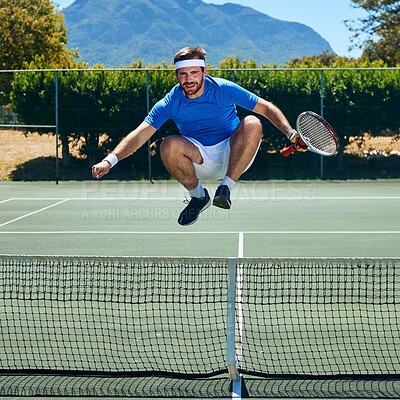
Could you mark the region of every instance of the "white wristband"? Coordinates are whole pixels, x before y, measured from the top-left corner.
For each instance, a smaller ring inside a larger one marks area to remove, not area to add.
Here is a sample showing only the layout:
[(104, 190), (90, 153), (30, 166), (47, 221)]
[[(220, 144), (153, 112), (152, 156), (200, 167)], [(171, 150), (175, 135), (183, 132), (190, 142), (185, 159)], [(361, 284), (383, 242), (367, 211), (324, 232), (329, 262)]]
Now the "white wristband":
[(291, 131), (287, 133), (287, 137), (291, 142), (293, 138), (297, 136), (298, 136), (298, 134), (296, 130), (297, 129), (292, 129)]
[(111, 165), (111, 167), (113, 167), (118, 163), (118, 159), (117, 156), (111, 153), (107, 155), (103, 160), (104, 161), (106, 161), (110, 163)]

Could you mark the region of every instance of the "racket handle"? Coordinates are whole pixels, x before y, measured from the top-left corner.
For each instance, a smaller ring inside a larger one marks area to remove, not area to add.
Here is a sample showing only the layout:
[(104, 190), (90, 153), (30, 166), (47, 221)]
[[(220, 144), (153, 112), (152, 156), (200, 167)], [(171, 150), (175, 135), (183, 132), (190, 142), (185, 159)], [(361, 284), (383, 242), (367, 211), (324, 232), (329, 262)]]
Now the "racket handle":
[(288, 156), (296, 151), (295, 146), (293, 145), (286, 147), (280, 151), (281, 153), (284, 157), (288, 157)]

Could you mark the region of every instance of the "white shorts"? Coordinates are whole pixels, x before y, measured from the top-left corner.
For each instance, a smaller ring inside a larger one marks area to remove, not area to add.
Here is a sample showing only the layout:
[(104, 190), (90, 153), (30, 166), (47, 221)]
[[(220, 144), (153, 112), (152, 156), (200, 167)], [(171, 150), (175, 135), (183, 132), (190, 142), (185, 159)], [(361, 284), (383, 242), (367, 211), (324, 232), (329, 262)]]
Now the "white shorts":
[[(225, 177), (228, 167), (230, 152), (230, 137), (212, 146), (205, 146), (196, 140), (190, 137), (184, 137), (196, 146), (199, 150), (203, 159), (203, 163), (201, 164), (194, 163), (196, 175), (199, 180), (217, 180), (222, 179)], [(252, 164), (255, 158), (256, 154), (246, 168), (245, 172)]]

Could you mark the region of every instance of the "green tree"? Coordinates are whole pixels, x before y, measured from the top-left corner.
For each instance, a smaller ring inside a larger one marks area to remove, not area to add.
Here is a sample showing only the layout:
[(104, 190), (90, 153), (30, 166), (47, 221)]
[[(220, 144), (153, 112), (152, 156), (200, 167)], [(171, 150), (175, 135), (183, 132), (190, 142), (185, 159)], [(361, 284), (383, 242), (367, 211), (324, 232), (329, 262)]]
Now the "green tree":
[[(59, 133), (62, 146), (63, 165), (68, 165), (70, 158), (70, 147), (78, 143), (82, 154), (86, 156), (90, 164), (102, 157), (119, 142), (122, 137), (142, 122), (147, 113), (146, 104), (146, 72), (141, 63), (136, 63), (131, 65), (132, 70), (124, 70), (110, 71), (101, 66), (96, 66), (95, 70), (84, 69), (60, 71), (58, 75), (58, 99)], [(16, 111), (21, 122), (34, 125), (53, 125), (55, 116), (55, 71), (25, 71), (16, 73), (12, 84), (11, 101), (12, 108)], [(173, 72), (166, 74), (161, 71), (153, 73), (152, 84), (157, 84), (160, 89), (168, 85)], [(141, 175), (147, 157), (138, 152), (131, 161), (131, 166)], [(40, 134), (53, 133), (51, 129), (40, 129)]]
[(67, 42), (67, 33), (63, 15), (50, 0), (0, 0), (0, 69), (20, 69), (26, 67), (33, 61), (40, 58), (55, 66), (62, 66), (69, 61), (71, 52), (66, 48)]
[[(324, 102), (324, 115), (332, 124), (340, 137), (342, 151), (351, 136), (359, 136), (366, 132), (379, 136), (383, 132), (399, 134), (400, 115), (397, 111), (400, 100), (400, 75), (396, 69), (386, 69), (383, 61), (372, 62), (364, 59), (351, 59), (323, 54), (317, 57), (307, 57), (290, 62), (283, 68), (263, 65), (259, 67), (252, 61), (241, 61), (237, 58), (228, 57), (221, 65), (221, 69), (209, 70), (210, 75), (231, 79), (260, 96), (272, 101), (282, 109), (293, 125), (299, 112), (306, 110), (320, 111), (322, 93)], [(58, 83), (59, 133), (62, 144), (63, 164), (68, 160), (70, 148), (76, 143), (90, 164), (102, 158), (130, 131), (142, 122), (147, 113), (147, 99), (150, 107), (176, 84), (174, 70), (165, 65), (151, 66), (153, 70), (149, 71), (139, 62), (123, 70), (108, 70), (98, 65), (94, 71), (84, 66), (78, 70), (60, 71)], [(15, 74), (11, 96), (13, 109), (17, 112), (20, 121), (29, 124), (53, 125), (55, 106), (55, 71), (25, 71)], [(287, 140), (267, 119), (262, 118), (265, 133), (255, 169), (251, 168), (260, 176), (269, 176), (268, 167), (273, 165), (275, 160), (282, 162), (278, 150), (287, 144)], [(143, 146), (139, 151), (119, 164), (112, 176), (147, 177), (147, 146)], [(159, 145), (165, 136), (178, 133), (174, 122), (167, 122), (151, 139), (151, 151), (153, 170), (159, 178), (168, 176), (159, 157)], [(293, 163), (297, 160), (308, 165), (319, 164), (319, 158), (309, 154), (299, 157), (293, 157), (284, 162)], [(337, 170), (341, 159), (335, 156), (330, 163), (338, 162)], [(242, 116), (250, 111), (240, 109), (238, 113)], [(147, 96), (146, 88), (147, 82), (150, 89)], [(52, 130), (41, 130), (46, 133)]]
[[(72, 67), (73, 59), (78, 56), (76, 52), (67, 49), (67, 31), (64, 25), (64, 17), (60, 10), (55, 7), (51, 0), (0, 0), (0, 70), (13, 70), (34, 67), (38, 68), (47, 67)], [(13, 75), (13, 73), (0, 75), (0, 90), (5, 97), (0, 99), (3, 104), (8, 102), (8, 96)]]
[(353, 34), (353, 47), (363, 49), (363, 57), (372, 61), (382, 60), (389, 66), (395, 66), (400, 64), (400, 0), (352, 0), (355, 7), (363, 9), (367, 12), (367, 16), (356, 21), (346, 21), (347, 26)]

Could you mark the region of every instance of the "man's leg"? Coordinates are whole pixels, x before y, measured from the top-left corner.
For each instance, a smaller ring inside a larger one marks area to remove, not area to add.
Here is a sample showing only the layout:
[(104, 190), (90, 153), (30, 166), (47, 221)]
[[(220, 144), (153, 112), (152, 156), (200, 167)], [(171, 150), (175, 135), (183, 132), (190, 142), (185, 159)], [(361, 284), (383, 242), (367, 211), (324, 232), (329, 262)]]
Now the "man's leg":
[(254, 116), (246, 116), (240, 123), (230, 138), (230, 154), (227, 172), (225, 177), (217, 189), (213, 202), (215, 206), (226, 209), (229, 209), (231, 205), (230, 194), (235, 183), (246, 170), (254, 158), (259, 147), (262, 136), (262, 125), (259, 119)]
[(189, 192), (192, 198), (187, 207), (183, 210), (178, 219), (178, 223), (182, 225), (189, 225), (194, 223), (198, 218), (199, 214), (210, 206), (211, 201), (207, 190), (203, 188), (196, 175), (194, 167), (194, 163), (203, 164), (203, 159), (198, 148), (188, 140), (181, 136), (169, 136), (164, 139), (160, 148), (161, 158), (165, 166), (172, 176), (180, 182)]
[(234, 181), (236, 182), (247, 168), (254, 157), (259, 147), (262, 136), (262, 125), (260, 120), (254, 116), (247, 116), (240, 123), (232, 135), (230, 141), (230, 145), (231, 149), (227, 173), (226, 175)]
[(199, 181), (196, 175), (193, 163), (202, 164), (203, 160), (199, 150), (195, 145), (183, 137), (173, 135), (175, 136), (167, 136), (162, 143), (160, 149), (161, 158), (165, 166), (171, 175), (176, 179), (189, 191), (193, 190), (198, 185)]

